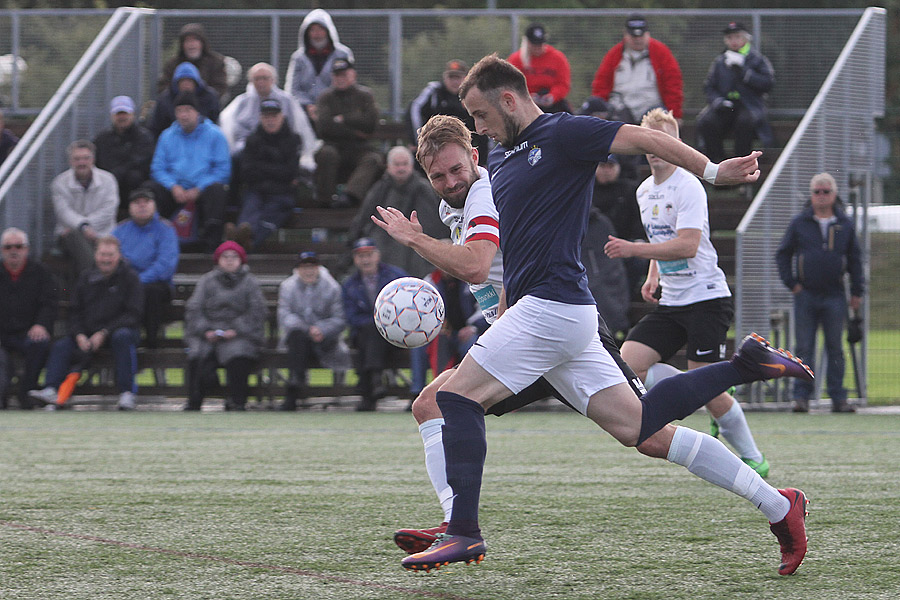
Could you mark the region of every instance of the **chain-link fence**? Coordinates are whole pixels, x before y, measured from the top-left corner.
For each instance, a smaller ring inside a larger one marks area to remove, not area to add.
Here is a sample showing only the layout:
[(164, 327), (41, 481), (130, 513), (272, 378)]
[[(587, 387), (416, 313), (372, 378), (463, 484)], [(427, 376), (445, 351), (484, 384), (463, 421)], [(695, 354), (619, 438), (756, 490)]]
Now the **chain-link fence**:
[[(877, 157), (875, 119), (884, 115), (884, 60), (886, 15), (884, 9), (868, 9), (773, 170), (768, 176), (737, 231), (737, 251), (736, 328), (739, 336), (753, 330), (769, 332), (774, 318), (781, 328), (790, 332), (792, 295), (780, 281), (774, 259), (775, 253), (787, 224), (802, 208), (809, 198), (809, 182), (814, 174), (826, 171), (835, 175), (841, 198), (858, 208), (861, 242), (868, 256), (870, 247), (865, 214), (873, 195), (872, 169)], [(853, 361), (860, 372), (865, 373), (867, 360), (865, 343)], [(861, 377), (859, 396), (866, 398), (865, 377)], [(824, 371), (824, 361), (816, 361), (820, 371)]]
[[(154, 99), (160, 65), (175, 52), (179, 29), (188, 22), (203, 23), (211, 47), (241, 63), (243, 73), (258, 61), (273, 63), (284, 82), (290, 56), (298, 44), (298, 30), (307, 11), (166, 11), (121, 9), (112, 11), (0, 11), (0, 100), (7, 115), (33, 115), (43, 110), (14, 155), (0, 167), (0, 225), (16, 225), (30, 232), (38, 252), (50, 246), (53, 218), (48, 197), (51, 178), (67, 168), (65, 148), (75, 138), (91, 138), (108, 125), (108, 99), (126, 93), (142, 103)], [(386, 118), (400, 118), (406, 106), (430, 80), (438, 79), (448, 58), (458, 58), (471, 62), (493, 51), (505, 56), (517, 48), (523, 31), (532, 21), (544, 24), (552, 44), (567, 54), (572, 68), (571, 104), (577, 106), (589, 95), (591, 82), (604, 53), (620, 40), (628, 10), (454, 11), (331, 11), (342, 41), (354, 50), (361, 84), (371, 87)], [(884, 110), (871, 103), (883, 103), (884, 15), (870, 13), (866, 32), (841, 76), (850, 82), (831, 85), (827, 106), (806, 128), (808, 135), (818, 135), (796, 150), (799, 166), (782, 169), (766, 192), (779, 209), (757, 212), (758, 239), (745, 232), (740, 243), (743, 269), (737, 286), (742, 311), (752, 307), (759, 315), (739, 317), (738, 334), (753, 328), (768, 329), (771, 312), (784, 307), (788, 297), (772, 271), (771, 256), (786, 222), (799, 206), (798, 194), (814, 171), (840, 171), (841, 190), (846, 194), (851, 174), (865, 183), (858, 188), (868, 193), (874, 161), (871, 139), (871, 119)], [(806, 112), (860, 20), (862, 10), (645, 10), (653, 37), (666, 43), (680, 62), (684, 80), (686, 120), (691, 121), (705, 103), (702, 88), (709, 65), (722, 48), (722, 29), (729, 20), (741, 20), (753, 33), (753, 44), (773, 62), (777, 80), (768, 102), (772, 116), (798, 118)], [(241, 93), (247, 84), (244, 74), (231, 83), (230, 95)]]
[[(382, 111), (395, 119), (428, 81), (438, 79), (446, 61), (453, 57), (472, 62), (493, 51), (504, 57), (519, 47), (521, 33), (532, 21), (544, 23), (552, 44), (567, 54), (572, 67), (571, 103), (577, 107), (589, 94), (591, 81), (604, 53), (620, 40), (628, 10), (513, 10), (503, 11), (461, 10), (433, 11), (425, 10), (331, 11), (341, 41), (351, 47), (357, 60), (360, 82), (372, 88)], [(815, 94), (863, 11), (855, 9), (839, 10), (645, 10), (652, 36), (666, 43), (680, 62), (685, 82), (685, 109), (693, 115), (704, 106), (703, 82), (711, 61), (723, 47), (721, 30), (728, 21), (741, 20), (754, 34), (753, 44), (773, 62), (778, 82), (769, 99), (773, 114), (801, 115)], [(0, 102), (12, 114), (36, 113), (45, 105), (113, 11), (7, 11), (0, 11), (0, 55), (16, 55), (27, 67), (4, 76), (0, 67)], [(236, 59), (245, 69), (261, 60), (275, 65), (283, 82), (291, 53), (298, 47), (298, 30), (307, 11), (196, 11), (162, 10), (146, 15), (155, 28), (146, 48), (147, 63), (133, 65), (137, 69), (158, 68), (158, 59), (175, 53), (179, 29), (188, 22), (203, 23), (212, 48)], [(243, 77), (232, 85), (232, 95), (242, 92), (247, 80)]]

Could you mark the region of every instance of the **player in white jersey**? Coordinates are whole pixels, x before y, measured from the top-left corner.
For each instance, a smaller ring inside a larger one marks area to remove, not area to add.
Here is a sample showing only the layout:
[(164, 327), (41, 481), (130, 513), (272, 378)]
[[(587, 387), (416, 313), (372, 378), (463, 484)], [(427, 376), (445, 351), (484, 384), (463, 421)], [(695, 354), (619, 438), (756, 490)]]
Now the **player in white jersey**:
[[(650, 259), (648, 275), (641, 291), (646, 302), (657, 303), (656, 294), (661, 285), (662, 292), (656, 308), (632, 328), (621, 350), (622, 357), (646, 383), (648, 370), (654, 365), (668, 360), (685, 345), (689, 370), (726, 359), (726, 342), (734, 311), (731, 295), (724, 272), (719, 268), (717, 254), (710, 240), (707, 195), (702, 183), (691, 173), (652, 155), (647, 156), (652, 173), (637, 189), (637, 200), (649, 244), (635, 243), (611, 236), (604, 250), (611, 257), (637, 257)], [(728, 393), (723, 393), (705, 405), (713, 419), (713, 435), (720, 434), (737, 452), (743, 461), (763, 477), (768, 475), (770, 465), (758, 448), (739, 403)], [(654, 109), (643, 117), (641, 126), (679, 137), (678, 123), (671, 114), (663, 109)]]

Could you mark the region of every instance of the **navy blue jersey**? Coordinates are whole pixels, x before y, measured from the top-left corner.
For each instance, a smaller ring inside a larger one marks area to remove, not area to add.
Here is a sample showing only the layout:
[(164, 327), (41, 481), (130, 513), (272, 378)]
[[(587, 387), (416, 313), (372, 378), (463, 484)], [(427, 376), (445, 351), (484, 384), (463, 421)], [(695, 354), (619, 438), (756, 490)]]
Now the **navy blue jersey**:
[(622, 123), (606, 121), (592, 117), (555, 113), (541, 115), (519, 135), (513, 148), (508, 149), (498, 145), (489, 155), (488, 164), (494, 198), (500, 217), (500, 243), (504, 265), (504, 285), (508, 306), (527, 295), (570, 304), (594, 304), (581, 258), (581, 248), (589, 216), (596, 165), (608, 158), (610, 146)]

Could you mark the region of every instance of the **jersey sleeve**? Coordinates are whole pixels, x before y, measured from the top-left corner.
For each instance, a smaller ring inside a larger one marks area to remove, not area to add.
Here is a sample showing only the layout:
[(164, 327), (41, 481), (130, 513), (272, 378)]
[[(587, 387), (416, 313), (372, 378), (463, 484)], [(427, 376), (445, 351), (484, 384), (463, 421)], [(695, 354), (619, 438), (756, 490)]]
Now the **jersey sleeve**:
[(464, 243), (479, 240), (487, 240), (493, 243), (499, 248), (499, 215), (492, 196), (489, 182), (487, 177), (483, 177), (473, 184), (466, 202), (464, 215), (465, 229)]
[(557, 139), (566, 140), (563, 150), (573, 159), (591, 162), (605, 162), (610, 152), (610, 147), (619, 129), (624, 123), (605, 120), (589, 116), (562, 115), (558, 122)]

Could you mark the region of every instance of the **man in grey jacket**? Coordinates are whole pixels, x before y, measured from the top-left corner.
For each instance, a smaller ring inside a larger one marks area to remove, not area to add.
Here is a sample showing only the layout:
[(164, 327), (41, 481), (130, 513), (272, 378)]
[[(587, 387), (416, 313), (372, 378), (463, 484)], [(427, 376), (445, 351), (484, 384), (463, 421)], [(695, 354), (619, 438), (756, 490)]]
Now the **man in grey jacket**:
[(113, 174), (95, 167), (96, 148), (89, 140), (80, 139), (73, 142), (67, 148), (68, 159), (71, 168), (57, 176), (52, 183), (52, 199), (57, 222), (55, 231), (64, 252), (74, 260), (77, 274), (90, 269), (94, 263), (94, 247), (97, 239), (110, 234), (114, 227), (119, 200), (118, 184)]
[(324, 367), (332, 368), (339, 374), (350, 367), (348, 348), (341, 337), (346, 325), (343, 309), (340, 286), (325, 267), (321, 265), (316, 252), (309, 251), (300, 253), (297, 266), (292, 275), (279, 285), (278, 320), (282, 335), (282, 345), (288, 347), (291, 364), (291, 377), (281, 410), (291, 411), (296, 410), (297, 400), (307, 398), (306, 380), (307, 370), (314, 357)]

